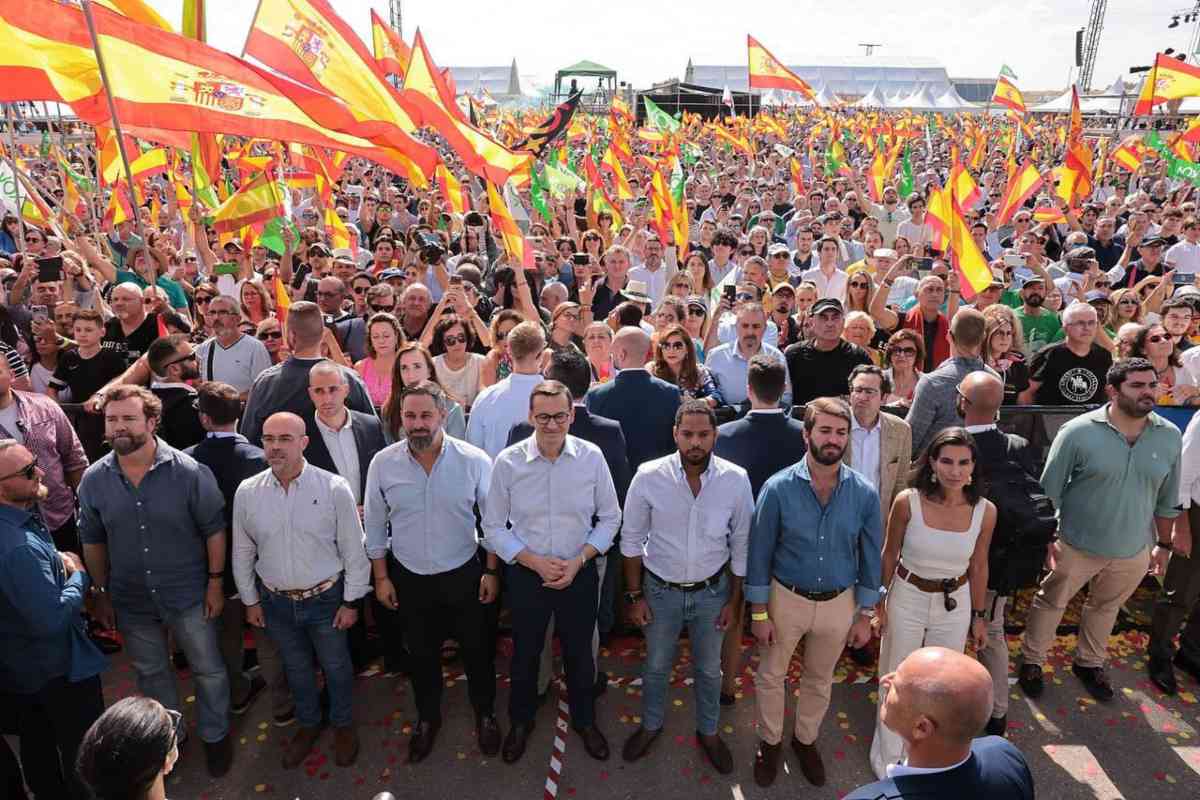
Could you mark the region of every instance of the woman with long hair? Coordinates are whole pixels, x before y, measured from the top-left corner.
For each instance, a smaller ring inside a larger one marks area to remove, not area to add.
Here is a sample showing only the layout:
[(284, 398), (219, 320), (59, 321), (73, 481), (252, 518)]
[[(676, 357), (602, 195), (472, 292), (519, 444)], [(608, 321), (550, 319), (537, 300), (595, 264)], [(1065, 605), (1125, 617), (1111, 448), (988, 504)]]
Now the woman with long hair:
[(1115, 332), (1125, 323), (1142, 323), (1144, 314), (1139, 296), (1136, 291), (1130, 288), (1115, 289), (1110, 295), (1113, 308), (1112, 326)]
[(377, 313), (372, 316), (367, 324), (367, 357), (354, 364), (354, 368), (362, 377), (373, 405), (380, 407), (390, 397), (393, 369), (399, 348), (405, 339), (400, 323), (395, 316), (389, 313)]
[(914, 331), (902, 328), (891, 335), (885, 348), (885, 373), (892, 384), (892, 391), (884, 400), (885, 405), (900, 405), (907, 406), (911, 404), (924, 359), (925, 349), (923, 337)]
[(683, 271), (690, 280), (692, 289), (689, 293), (708, 297), (715, 285), (706, 259), (700, 251), (692, 251), (685, 260)]
[(613, 336), (612, 328), (605, 322), (596, 321), (586, 327), (584, 333), (585, 352), (592, 370), (592, 383), (602, 383), (607, 381), (612, 377), (611, 347)]
[[(881, 576), (885, 592), (876, 609), (876, 623), (882, 635), (878, 674), (891, 674), (906, 657), (923, 646), (940, 646), (962, 653), (969, 635), (977, 648), (987, 643), (987, 609), (988, 555), (997, 508), (985, 497), (978, 446), (964, 427), (950, 427), (936, 434), (913, 470), (910, 486), (895, 497), (888, 520), (882, 555)], [(904, 740), (880, 722), (878, 715), (869, 758), (876, 775), (883, 779), (887, 767), (901, 760)], [(887, 688), (881, 687), (878, 707), (883, 709)]]
[(985, 308), (982, 313), (985, 319), (985, 336), (983, 346), (983, 359), (987, 365), (996, 371), (1004, 381), (1004, 405), (1016, 405), (1019, 394), (1029, 387), (1029, 369), (1024, 357), (1024, 343), (1022, 329), (1010, 307), (998, 303)]
[(845, 312), (856, 311), (869, 312), (870, 303), (875, 289), (873, 278), (866, 270), (860, 270), (848, 277)]
[(683, 325), (673, 324), (662, 331), (654, 348), (654, 358), (645, 366), (651, 375), (678, 386), (685, 398), (703, 399), (712, 407), (723, 405), (723, 399), (713, 377), (707, 368), (697, 361), (694, 342)]
[(577, 302), (565, 301), (556, 306), (551, 314), (550, 334), (547, 340), (547, 349), (551, 352), (556, 352), (565, 348), (574, 347), (583, 353), (582, 339), (579, 335), (582, 315), (582, 308)]
[(139, 696), (121, 699), (108, 708), (88, 729), (80, 745), (76, 765), (63, 765), (65, 769), (76, 768), (81, 778), (98, 800), (166, 800), (164, 781), (179, 759), (178, 732), (182, 726), (181, 714), (167, 709), (151, 698)]
[[(391, 392), (382, 409), (381, 417), (389, 444), (406, 439), (401, 417), (401, 395), (405, 387), (414, 385), (426, 379), (440, 384), (432, 357), (427, 349), (418, 342), (408, 342), (399, 348), (392, 373)], [(453, 437), (463, 439), (466, 433), (466, 420), (462, 405), (449, 397), (444, 428), (445, 433)]]
[(1129, 356), (1148, 359), (1158, 375), (1159, 388), (1158, 405), (1194, 406), (1199, 392), (1192, 376), (1182, 365), (1179, 351), (1172, 338), (1160, 323), (1142, 327), (1133, 339)]
[(273, 317), (264, 320), (259, 323), (256, 329), (256, 338), (263, 343), (267, 350), (273, 364), (278, 364), (287, 357), (287, 348), (283, 338), (283, 333), (279, 321)]
[(262, 284), (256, 281), (247, 280), (242, 282), (239, 291), (240, 304), (243, 318), (256, 326), (265, 319), (273, 314), (273, 305), (265, 288)]
[(435, 370), (438, 380), (448, 395), (468, 410), (481, 389), (481, 369), (486, 356), (470, 351), (474, 344), (474, 333), (469, 325), (456, 315), (445, 315), (436, 325), (433, 334), (434, 349), (440, 351), (440, 355), (434, 357)]
[(510, 309), (503, 309), (495, 313), (491, 320), (490, 330), (493, 344), (480, 369), (480, 388), (485, 388), (507, 377), (512, 372), (512, 360), (508, 348), (507, 337), (512, 328), (524, 320), (520, 312)]
[(761, 225), (755, 225), (748, 232), (747, 238), (754, 255), (765, 260), (767, 257), (767, 251), (770, 241), (770, 233), (767, 228)]

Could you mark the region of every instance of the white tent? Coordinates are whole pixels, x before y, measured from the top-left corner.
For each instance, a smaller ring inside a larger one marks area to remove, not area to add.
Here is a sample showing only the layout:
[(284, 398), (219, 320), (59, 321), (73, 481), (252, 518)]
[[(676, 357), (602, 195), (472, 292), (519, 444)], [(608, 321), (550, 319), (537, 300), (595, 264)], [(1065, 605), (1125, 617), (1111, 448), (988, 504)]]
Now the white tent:
[(958, 93), (954, 86), (950, 85), (946, 90), (934, 100), (938, 108), (953, 111), (977, 110), (978, 106), (963, 99)]
[(893, 107), (898, 108), (925, 111), (939, 110), (935, 100), (932, 96), (927, 85), (922, 84), (913, 94), (894, 104)]
[(874, 84), (868, 93), (852, 105), (856, 107), (861, 108), (885, 108), (889, 105), (879, 88), (878, 84)]
[[(1100, 95), (1080, 96), (1080, 108), (1082, 114), (1121, 114), (1122, 98), (1131, 95), (1119, 76), (1117, 81)], [(1067, 113), (1071, 112), (1072, 96), (1072, 91), (1069, 86), (1061, 95), (1029, 109), (1031, 112), (1044, 113)]]
[(830, 90), (827, 84), (822, 83), (819, 89), (815, 89), (815, 101), (818, 106), (828, 108), (843, 105), (842, 101)]

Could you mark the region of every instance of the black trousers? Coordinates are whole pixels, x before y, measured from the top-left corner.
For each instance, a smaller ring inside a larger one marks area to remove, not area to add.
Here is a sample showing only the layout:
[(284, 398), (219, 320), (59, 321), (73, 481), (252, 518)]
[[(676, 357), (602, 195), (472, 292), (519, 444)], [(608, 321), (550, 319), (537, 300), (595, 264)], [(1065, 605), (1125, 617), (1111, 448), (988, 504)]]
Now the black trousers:
[(594, 721), (594, 698), (595, 666), (592, 654), (592, 638), (596, 623), (599, 582), (598, 570), (593, 559), (578, 573), (570, 586), (561, 590), (545, 588), (540, 575), (526, 567), (514, 564), (506, 568), (507, 589), (512, 619), (513, 654), (509, 713), (512, 724), (527, 724), (535, 718), (537, 707), (537, 682), (540, 657), (550, 616), (554, 615), (556, 632), (562, 645), (572, 726), (576, 728), (590, 727)]
[[(1152, 614), (1152, 622), (1149, 646), (1150, 655), (1168, 660), (1175, 656), (1174, 638), (1183, 626), (1179, 647), (1186, 659), (1200, 663), (1200, 552), (1194, 552), (1189, 559), (1174, 554), (1170, 559), (1162, 587), (1156, 599)], [(1200, 507), (1193, 505), (1187, 512), (1194, 535), (1200, 532)]]
[(58, 551), (71, 552), (82, 556), (82, 549), (77, 530), (77, 523), (75, 517), (71, 516), (67, 521), (51, 532), (52, 539)]
[(442, 645), (446, 638), (455, 638), (459, 644), (467, 678), (470, 702), (477, 714), (493, 715), (496, 690), (495, 665), (495, 628), (490, 610), (498, 600), (486, 606), (478, 601), (482, 567), (476, 556), (452, 571), (427, 575), (411, 572), (389, 554), (388, 561), (389, 577), (396, 591), (409, 651), (409, 673), (420, 721), (440, 723), (443, 683), (441, 659)]
[(69, 798), (73, 800), (87, 800), (91, 795), (79, 778), (75, 768), (76, 758), (81, 741), (89, 728), (105, 710), (100, 677), (96, 676), (76, 683), (69, 682), (63, 677), (53, 679), (35, 693), (28, 695), (6, 694), (0, 700), (0, 707), (14, 715), (21, 740), (21, 758), (26, 782), (38, 798)]

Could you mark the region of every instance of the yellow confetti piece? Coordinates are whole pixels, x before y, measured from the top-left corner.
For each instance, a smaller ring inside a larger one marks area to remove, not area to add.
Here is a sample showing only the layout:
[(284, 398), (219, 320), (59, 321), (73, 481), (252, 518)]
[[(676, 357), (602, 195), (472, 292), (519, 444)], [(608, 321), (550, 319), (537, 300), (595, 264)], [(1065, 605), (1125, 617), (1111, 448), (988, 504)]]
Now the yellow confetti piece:
[(186, 698), (185, 702), (190, 704), (194, 703), (196, 699), (194, 695), (191, 695)]
[(256, 737), (257, 741), (261, 742), (266, 741), (268, 735), (264, 734), (260, 734)]
[(679, 707), (683, 705), (683, 701), (679, 699), (675, 699), (673, 702), (674, 706)]
[(260, 730), (266, 730), (268, 727), (268, 723), (264, 722), (260, 722), (258, 726), (259, 731)]
[(730, 725), (726, 725), (723, 730), (727, 734), (731, 734), (734, 732), (734, 728)]
[(266, 788), (266, 784), (256, 784), (254, 788), (257, 793), (261, 793), (265, 792)]

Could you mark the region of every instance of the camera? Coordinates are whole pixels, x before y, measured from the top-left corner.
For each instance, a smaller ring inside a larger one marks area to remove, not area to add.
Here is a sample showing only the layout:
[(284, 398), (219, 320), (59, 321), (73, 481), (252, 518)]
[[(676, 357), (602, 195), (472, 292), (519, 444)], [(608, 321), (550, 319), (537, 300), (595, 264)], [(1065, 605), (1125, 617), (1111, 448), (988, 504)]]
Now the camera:
[(422, 262), (428, 265), (436, 264), (445, 256), (446, 250), (442, 245), (440, 239), (431, 235), (425, 234), (421, 234), (419, 238), (421, 246), (419, 253)]

